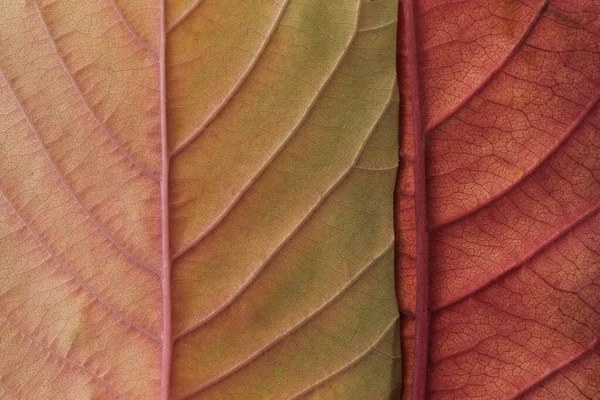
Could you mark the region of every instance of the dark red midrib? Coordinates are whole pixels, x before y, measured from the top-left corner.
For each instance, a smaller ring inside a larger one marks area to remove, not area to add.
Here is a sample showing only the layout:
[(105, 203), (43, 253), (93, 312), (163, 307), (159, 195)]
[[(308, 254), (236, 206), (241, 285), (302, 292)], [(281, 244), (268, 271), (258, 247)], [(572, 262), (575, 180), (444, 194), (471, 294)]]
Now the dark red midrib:
[(427, 227), (426, 182), (424, 133), (422, 125), (422, 116), (419, 78), (418, 69), (417, 31), (414, 0), (405, 0), (404, 5), (405, 38), (407, 54), (406, 70), (409, 80), (414, 149), (413, 171), (414, 175), (415, 226), (416, 232), (416, 289), (414, 350), (412, 391), (411, 400), (424, 400), (426, 396), (426, 385), (429, 343), (429, 321), (430, 317), (429, 308), (429, 236)]

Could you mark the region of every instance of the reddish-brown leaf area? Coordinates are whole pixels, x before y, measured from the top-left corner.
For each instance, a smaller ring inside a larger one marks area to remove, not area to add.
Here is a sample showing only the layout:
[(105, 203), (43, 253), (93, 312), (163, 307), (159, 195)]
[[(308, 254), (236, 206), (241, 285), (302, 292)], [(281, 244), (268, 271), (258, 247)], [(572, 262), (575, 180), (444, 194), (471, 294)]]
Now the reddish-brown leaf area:
[[(404, 398), (451, 399), (599, 399), (600, 388), (600, 152), (600, 3), (587, 0), (527, 0), (477, 1), (405, 0), (399, 60), (402, 98), (402, 171), (397, 189), (396, 227), (398, 235), (399, 295), (403, 316)], [(421, 239), (417, 239), (418, 226), (425, 227), (429, 258), (417, 255)], [(416, 325), (427, 328), (430, 340), (414, 347)], [(429, 289), (429, 297), (424, 310), (415, 309), (416, 300)], [(415, 201), (419, 193), (426, 193), (424, 212), (414, 211), (424, 204)], [(413, 145), (415, 138), (424, 140), (423, 152)], [(424, 162), (423, 176), (419, 177), (419, 160)], [(427, 355), (425, 364), (418, 361), (424, 351)], [(423, 285), (423, 277), (430, 279), (427, 287)]]

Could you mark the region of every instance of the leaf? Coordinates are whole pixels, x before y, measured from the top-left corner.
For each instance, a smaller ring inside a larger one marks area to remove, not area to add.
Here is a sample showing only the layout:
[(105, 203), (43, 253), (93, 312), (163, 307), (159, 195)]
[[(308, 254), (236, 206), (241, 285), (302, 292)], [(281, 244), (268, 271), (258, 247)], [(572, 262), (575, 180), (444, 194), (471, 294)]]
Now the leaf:
[(598, 399), (600, 376), (600, 246), (600, 80), (600, 5), (589, 1), (405, 1), (403, 5), (405, 26), (400, 44), (403, 95), (401, 177), (397, 188), (398, 280), (403, 329), (404, 398), (421, 399)]
[(393, 275), (393, 188), (397, 165), (398, 98), (395, 69), (396, 1), (342, 0), (170, 0), (165, 3), (133, 0), (16, 0), (0, 3), (0, 325), (0, 393), (7, 398), (65, 399), (110, 398), (208, 398), (388, 398), (399, 384), (398, 314)]

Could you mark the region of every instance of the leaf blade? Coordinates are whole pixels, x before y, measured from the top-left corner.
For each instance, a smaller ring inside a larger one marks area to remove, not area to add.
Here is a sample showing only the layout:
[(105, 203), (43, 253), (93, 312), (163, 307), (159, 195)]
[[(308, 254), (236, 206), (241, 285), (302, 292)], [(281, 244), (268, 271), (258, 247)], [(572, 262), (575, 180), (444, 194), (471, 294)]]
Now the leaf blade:
[(150, 4), (133, 0), (19, 0), (0, 5), (0, 154), (0, 296), (0, 385), (2, 396), (21, 398), (208, 398), (271, 397), (336, 398), (339, 394), (384, 398), (398, 385), (397, 305), (393, 287), (392, 192), (395, 177), (398, 97), (395, 72), (395, 0), (322, 2), (314, 0), (187, 1), (171, 0)]
[[(597, 239), (597, 157), (588, 157), (597, 147), (598, 88), (585, 66), (597, 58), (593, 43), (599, 32), (593, 23), (588, 25), (598, 10), (590, 5), (549, 1), (518, 5), (504, 1), (477, 8), (476, 2), (440, 3), (430, 10), (418, 2), (418, 22), (422, 29), (436, 22), (443, 32), (458, 14), (464, 23), (488, 12), (492, 34), (523, 32), (510, 53), (493, 53), (498, 61), (489, 80), (479, 73), (478, 47), (463, 39), (466, 67), (457, 66), (455, 75), (436, 80), (431, 77), (430, 66), (453, 58), (452, 52), (428, 47), (431, 42), (453, 38), (423, 34), (421, 68), (425, 73), (421, 83), (424, 88), (452, 87), (457, 79), (472, 72), (483, 79), (470, 84), (475, 91), (457, 90), (464, 100), (439, 112), (446, 92), (424, 94), (424, 123), (428, 126), (426, 156), (429, 163), (427, 181), (431, 255), (430, 274), (431, 339), (427, 370), (419, 366), (419, 374), (426, 374), (428, 398), (448, 399), (481, 396), (492, 398), (548, 398), (552, 396), (595, 396), (598, 392), (596, 372), (597, 352), (598, 303), (590, 295), (589, 288), (597, 286), (599, 259), (590, 240)], [(415, 282), (415, 246), (413, 210), (412, 140), (404, 133), (405, 172), (398, 185), (397, 230), (400, 237), (400, 304), (404, 314), (405, 396), (409, 398), (414, 354), (414, 299), (420, 287)], [(493, 12), (505, 8), (520, 17), (494, 23)], [(475, 43), (485, 37), (474, 25), (461, 35)], [(409, 116), (403, 131), (412, 130)], [(526, 27), (518, 30), (510, 28), (510, 23)], [(458, 96), (449, 93), (446, 105)], [(559, 71), (569, 71), (569, 82)], [(406, 102), (405, 114), (411, 110), (410, 102)], [(560, 274), (568, 283), (556, 279)], [(586, 363), (578, 364), (581, 355)]]

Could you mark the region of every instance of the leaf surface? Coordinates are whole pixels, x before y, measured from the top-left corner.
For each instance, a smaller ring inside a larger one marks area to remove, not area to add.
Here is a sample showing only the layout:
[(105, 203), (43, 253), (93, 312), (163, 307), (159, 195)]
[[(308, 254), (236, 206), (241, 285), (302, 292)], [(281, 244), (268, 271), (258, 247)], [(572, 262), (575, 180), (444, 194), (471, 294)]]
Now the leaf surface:
[(600, 6), (594, 1), (404, 1), (404, 31), (399, 44), (402, 94), (402, 171), (397, 190), (396, 224), (398, 239), (399, 291), (403, 328), (404, 399), (596, 399), (600, 393), (600, 216), (598, 212), (600, 205)]
[(398, 310), (394, 292), (393, 191), (397, 165), (398, 95), (395, 67), (397, 2), (346, 0), (169, 0), (164, 3), (135, 0), (18, 0), (0, 3), (0, 345), (0, 393), (3, 398), (137, 398), (141, 399), (388, 398), (399, 384)]

